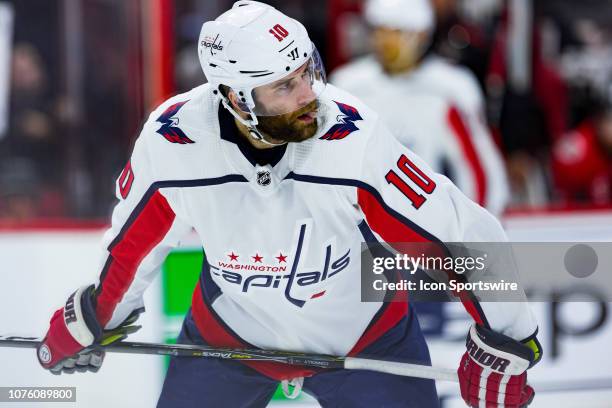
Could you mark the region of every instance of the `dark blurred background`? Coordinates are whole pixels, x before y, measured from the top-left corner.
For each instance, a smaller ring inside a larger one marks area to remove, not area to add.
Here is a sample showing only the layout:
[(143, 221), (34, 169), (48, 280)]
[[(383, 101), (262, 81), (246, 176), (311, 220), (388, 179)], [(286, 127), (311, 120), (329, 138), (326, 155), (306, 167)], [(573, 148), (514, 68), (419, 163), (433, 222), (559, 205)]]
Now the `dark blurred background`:
[[(107, 218), (114, 203), (114, 181), (124, 165), (148, 111), (169, 96), (205, 82), (197, 59), (196, 44), (201, 24), (232, 6), (229, 0), (28, 0), (0, 1), (0, 221), (23, 224), (48, 220), (94, 220)], [(612, 2), (589, 0), (433, 0), (439, 22), (431, 51), (469, 68), (477, 77), (487, 98), (487, 120), (506, 161), (512, 192), (510, 209), (606, 207), (612, 206)], [(324, 58), (328, 71), (368, 50), (368, 33), (360, 14), (360, 0), (287, 0), (266, 2), (304, 23)], [(518, 26), (523, 27), (522, 37), (514, 35)]]

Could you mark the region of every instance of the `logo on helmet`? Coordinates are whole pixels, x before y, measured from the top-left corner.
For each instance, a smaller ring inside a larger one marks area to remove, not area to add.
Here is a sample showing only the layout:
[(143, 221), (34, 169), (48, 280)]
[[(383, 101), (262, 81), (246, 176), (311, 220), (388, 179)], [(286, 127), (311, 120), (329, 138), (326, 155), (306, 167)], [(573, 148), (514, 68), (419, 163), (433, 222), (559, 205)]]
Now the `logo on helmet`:
[(214, 51), (222, 51), (224, 47), (223, 48), (222, 42), (219, 38), (219, 34), (217, 34), (216, 37), (212, 38), (211, 36), (207, 36), (202, 40), (201, 44), (204, 48), (208, 48), (213, 56), (217, 54), (218, 53)]
[(294, 61), (299, 58), (299, 52), (297, 47), (296, 46), (288, 55), (287, 53), (287, 57), (292, 58), (292, 61)]

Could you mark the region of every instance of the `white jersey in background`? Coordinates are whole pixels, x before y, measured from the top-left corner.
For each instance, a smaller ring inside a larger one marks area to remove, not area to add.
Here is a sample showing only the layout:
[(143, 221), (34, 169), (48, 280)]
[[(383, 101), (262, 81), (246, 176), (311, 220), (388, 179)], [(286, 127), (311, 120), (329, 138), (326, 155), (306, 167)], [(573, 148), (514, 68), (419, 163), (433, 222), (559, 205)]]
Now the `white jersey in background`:
[(455, 66), (436, 56), (429, 55), (412, 71), (394, 76), (387, 75), (373, 56), (364, 57), (335, 70), (329, 80), (333, 84), (352, 93), (377, 112), (397, 139), (416, 153), (436, 171), (450, 177), (463, 193), (496, 215), (502, 214), (508, 200), (508, 186), (502, 158), (486, 126), (481, 92), (473, 75), (466, 69)]
[[(169, 99), (152, 113), (136, 143), (131, 160), (117, 182), (118, 203), (112, 216), (112, 226), (105, 236), (107, 250), (97, 288), (97, 317), (103, 327), (114, 328), (133, 310), (142, 306), (142, 295), (155, 276), (166, 255), (192, 227), (198, 233), (207, 258), (194, 294), (192, 308), (193, 318), (207, 343), (217, 346), (239, 344), (263, 348), (345, 355), (362, 349), (395, 325), (408, 311), (406, 303), (367, 303), (360, 301), (360, 244), (364, 241), (408, 242), (423, 241), (505, 241), (504, 231), (496, 219), (462, 194), (446, 177), (436, 174), (426, 163), (392, 137), (375, 113), (349, 94), (330, 85), (319, 98), (328, 120), (314, 137), (304, 142), (287, 144), (280, 158), (264, 166), (251, 161), (236, 142), (237, 130), (232, 116), (216, 101), (208, 84)], [(526, 303), (473, 304), (465, 305), (476, 320), (516, 339), (525, 339), (536, 331), (536, 323)]]

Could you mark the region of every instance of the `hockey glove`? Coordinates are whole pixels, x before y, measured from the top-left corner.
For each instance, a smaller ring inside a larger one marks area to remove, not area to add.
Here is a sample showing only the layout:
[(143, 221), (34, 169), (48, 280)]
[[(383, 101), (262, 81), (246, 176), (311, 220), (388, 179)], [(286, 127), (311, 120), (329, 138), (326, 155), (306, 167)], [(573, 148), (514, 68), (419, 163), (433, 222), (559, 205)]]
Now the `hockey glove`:
[(473, 407), (502, 408), (520, 408), (528, 406), (534, 398), (535, 393), (532, 387), (527, 384), (527, 370), (541, 359), (541, 348), (535, 336), (524, 344), (500, 333), (495, 332), (478, 325), (474, 325), (470, 328), (466, 341), (467, 351), (462, 357), (458, 372), (462, 397), (468, 406)]
[(38, 358), (41, 365), (55, 374), (90, 371), (97, 372), (104, 360), (104, 352), (98, 345), (107, 345), (124, 339), (130, 334), (138, 330), (141, 326), (131, 326), (136, 320), (143, 309), (136, 310), (116, 329), (104, 331), (97, 321), (95, 312), (94, 285), (90, 285), (79, 289), (69, 297), (64, 307), (56, 311), (51, 319), (49, 329), (38, 350)]

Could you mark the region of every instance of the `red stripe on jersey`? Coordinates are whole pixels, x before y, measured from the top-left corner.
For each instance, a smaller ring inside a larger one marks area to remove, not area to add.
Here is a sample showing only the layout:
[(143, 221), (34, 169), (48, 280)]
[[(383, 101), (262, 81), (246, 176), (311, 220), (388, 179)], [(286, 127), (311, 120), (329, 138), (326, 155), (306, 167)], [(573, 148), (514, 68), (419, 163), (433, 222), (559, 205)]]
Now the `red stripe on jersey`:
[[(205, 302), (202, 296), (202, 291), (199, 281), (194, 292), (192, 303), (192, 315), (197, 328), (202, 338), (211, 346), (215, 347), (238, 348), (254, 348), (247, 344), (230, 332), (220, 322), (214, 313)], [(243, 363), (263, 374), (273, 379), (280, 381), (280, 380), (311, 376), (318, 371), (297, 366), (290, 366), (282, 363), (266, 362), (250, 362), (244, 361)]]
[(201, 335), (209, 345), (216, 347), (241, 348), (249, 348), (246, 344), (229, 332), (220, 324), (206, 305), (202, 296), (202, 290), (199, 281), (194, 291), (192, 302), (192, 314), (195, 323)]
[(466, 158), (475, 180), (476, 190), (476, 202), (482, 206), (485, 206), (486, 188), (486, 174), (481, 164), (473, 142), (473, 138), (463, 120), (458, 109), (454, 105), (447, 111), (447, 118), (448, 122), (458, 139), (461, 148)]
[[(398, 252), (405, 253), (406, 248), (401, 243), (431, 242), (431, 240), (416, 231), (386, 211), (379, 201), (371, 193), (364, 189), (358, 189), (358, 203), (364, 214), (367, 222), (371, 229), (380, 235), (385, 242), (392, 245)], [(475, 321), (484, 326), (489, 327), (479, 305), (475, 303), (472, 295), (466, 291), (462, 291), (459, 296), (461, 301), (465, 308)], [(459, 280), (464, 279), (460, 274), (455, 278)]]
[(394, 243), (417, 242), (427, 242), (431, 241), (387, 212), (378, 200), (367, 190), (360, 188), (358, 190), (358, 203), (364, 214), (367, 222), (370, 228), (381, 236), (385, 242), (392, 244)]
[[(364, 214), (369, 227), (380, 235), (386, 243), (417, 242), (430, 241), (388, 213), (375, 197), (371, 193), (364, 189), (358, 189), (358, 202)], [(384, 305), (384, 311), (377, 316), (370, 324), (348, 354), (354, 356), (381, 337), (385, 333), (399, 323), (402, 318), (406, 316), (408, 312), (407, 293), (403, 291), (398, 291), (395, 295), (393, 301)]]
[(118, 242), (113, 245), (98, 290), (96, 312), (98, 320), (103, 328), (111, 318), (114, 310), (133, 281), (137, 269), (142, 260), (165, 236), (174, 222), (175, 215), (165, 197), (158, 190), (151, 197)]
[[(386, 309), (369, 326), (364, 332), (348, 354), (350, 356), (354, 356), (361, 352), (369, 345), (373, 343), (389, 330), (397, 325), (408, 313), (408, 303), (406, 302), (395, 301), (383, 305)], [(401, 295), (398, 293), (396, 297)]]
[(461, 301), (463, 305), (466, 310), (474, 320), (477, 323), (488, 328), (488, 324), (484, 318), (480, 309), (474, 302), (467, 293), (467, 291), (462, 291), (459, 296)]

